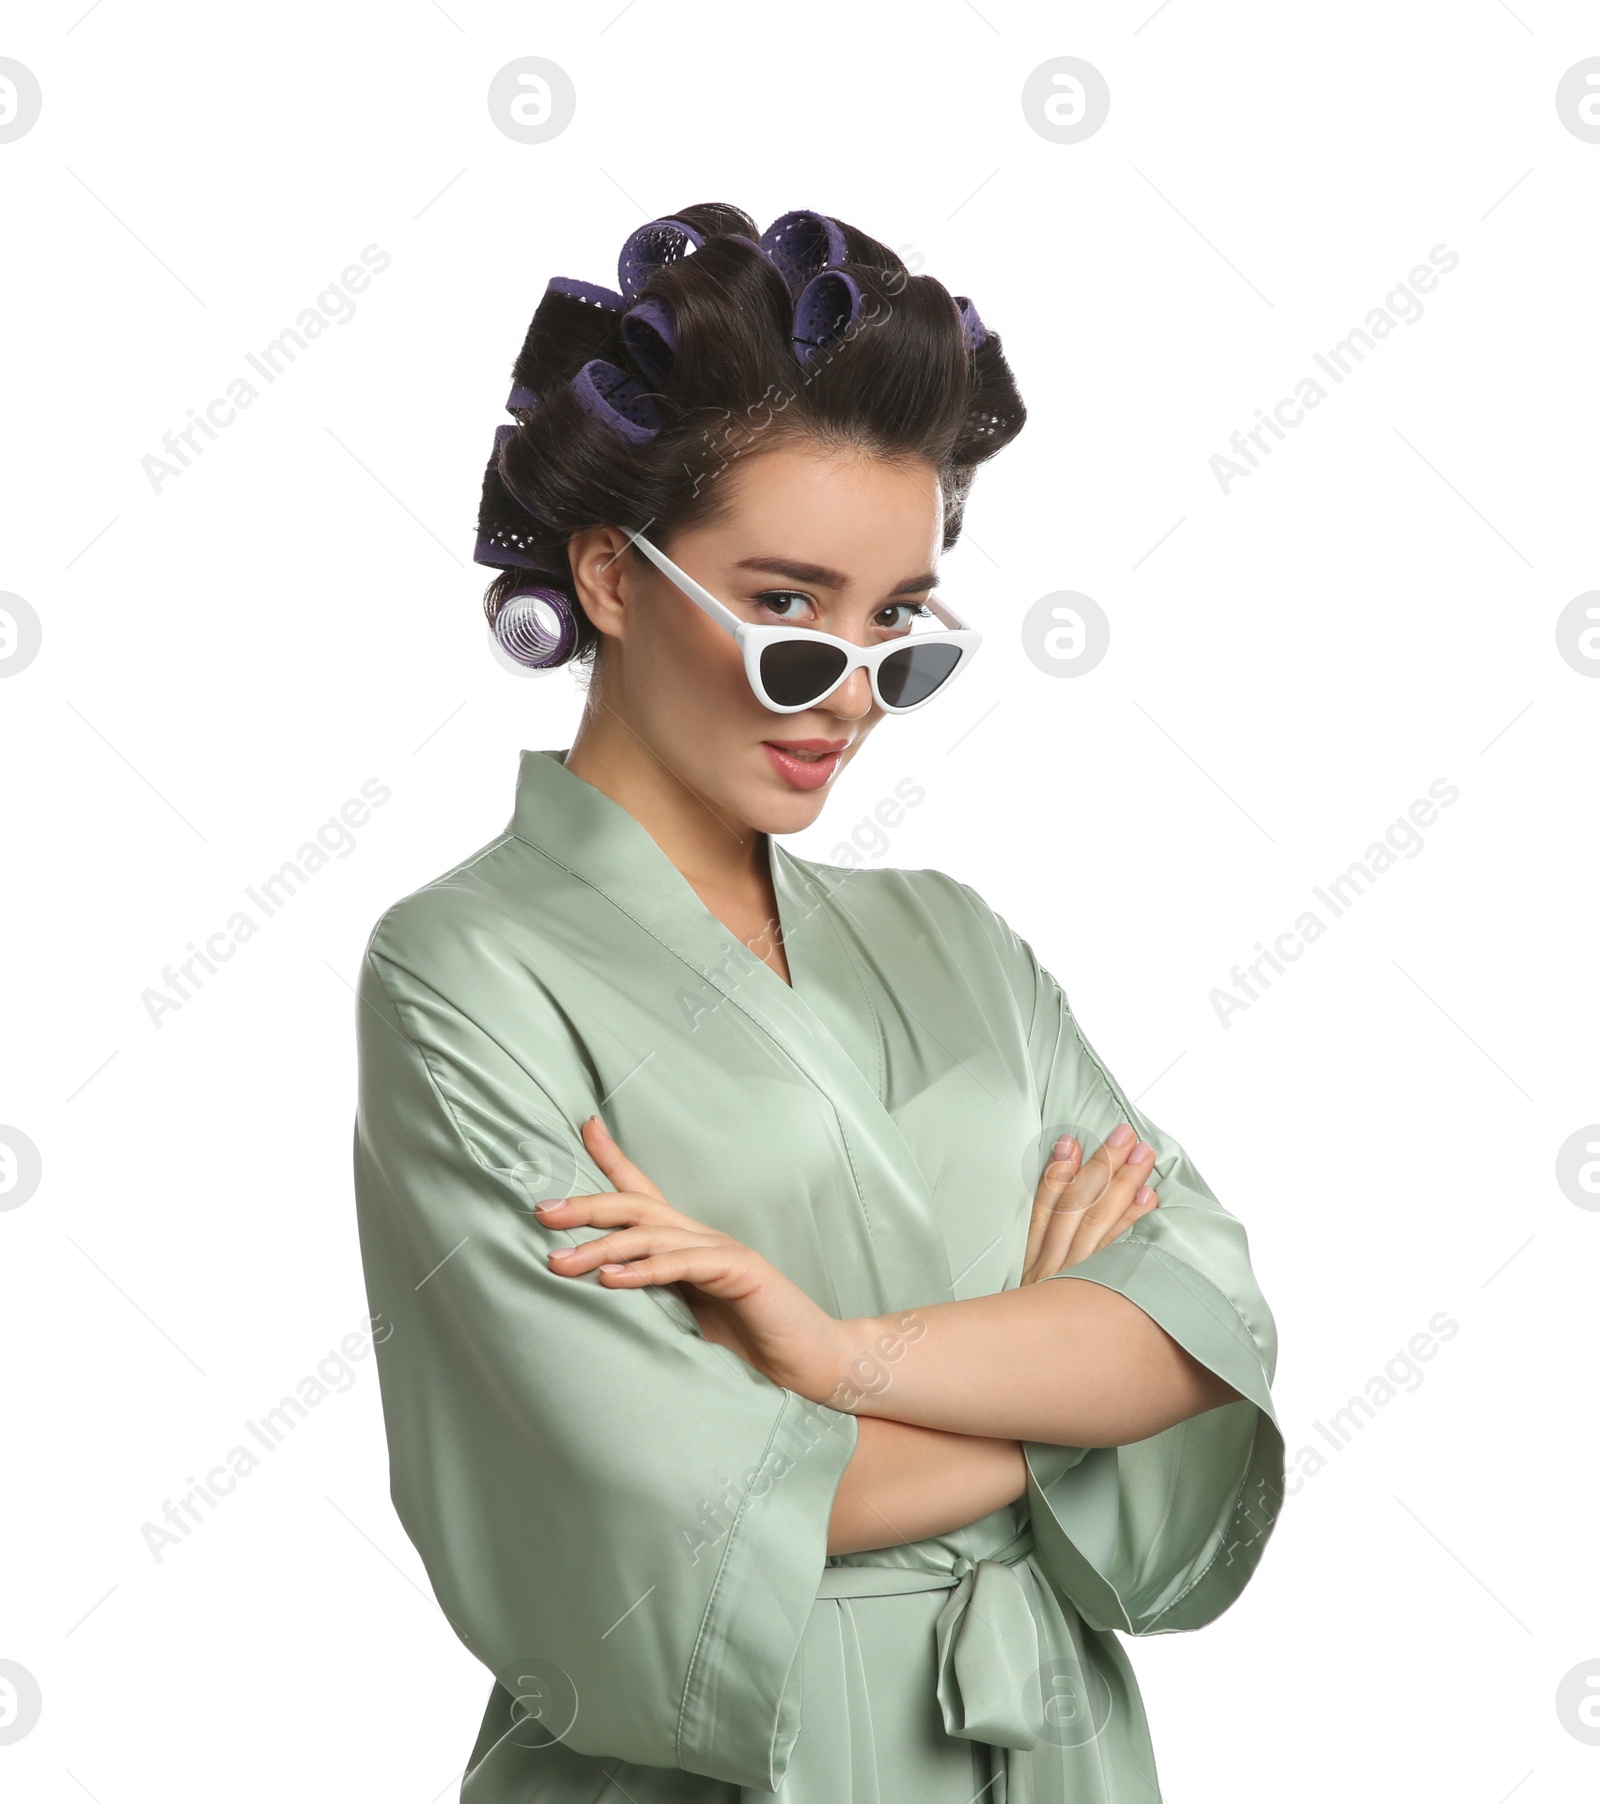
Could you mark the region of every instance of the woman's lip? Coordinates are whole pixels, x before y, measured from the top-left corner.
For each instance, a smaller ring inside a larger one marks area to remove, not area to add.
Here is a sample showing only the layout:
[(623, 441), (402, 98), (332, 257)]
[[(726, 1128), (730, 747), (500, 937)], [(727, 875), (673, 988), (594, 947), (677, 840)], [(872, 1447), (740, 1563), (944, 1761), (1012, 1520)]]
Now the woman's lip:
[(838, 768), (843, 748), (825, 755), (809, 759), (795, 758), (782, 746), (775, 742), (763, 741), (763, 747), (775, 772), (790, 786), (798, 790), (807, 791), (819, 789), (829, 781)]
[(765, 741), (781, 750), (826, 753), (840, 752), (848, 746), (849, 740), (830, 741), (818, 738), (790, 741)]

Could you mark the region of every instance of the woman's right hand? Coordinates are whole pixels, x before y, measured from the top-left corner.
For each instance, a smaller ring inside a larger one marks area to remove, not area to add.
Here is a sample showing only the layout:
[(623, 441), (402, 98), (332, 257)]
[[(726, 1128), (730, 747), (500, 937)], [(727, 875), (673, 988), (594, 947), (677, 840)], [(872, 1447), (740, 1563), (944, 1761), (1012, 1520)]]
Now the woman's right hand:
[(848, 1388), (848, 1374), (863, 1352), (863, 1334), (874, 1325), (867, 1319), (844, 1323), (829, 1315), (801, 1288), (756, 1251), (673, 1207), (649, 1177), (623, 1153), (597, 1114), (580, 1130), (588, 1152), (617, 1190), (549, 1200), (535, 1205), (542, 1223), (561, 1230), (593, 1225), (613, 1230), (600, 1237), (550, 1252), (549, 1265), (556, 1274), (573, 1278), (595, 1270), (605, 1289), (655, 1285), (678, 1288), (705, 1339), (730, 1349), (774, 1383), (819, 1403), (829, 1403)]
[(1081, 1162), (1082, 1148), (1074, 1137), (1066, 1136), (1056, 1142), (1052, 1160), (1045, 1166), (1036, 1191), (1021, 1284), (1036, 1283), (1080, 1262), (1122, 1233), (1156, 1206), (1155, 1191), (1146, 1181), (1154, 1166), (1154, 1151), (1125, 1123), (1119, 1125), (1086, 1164)]

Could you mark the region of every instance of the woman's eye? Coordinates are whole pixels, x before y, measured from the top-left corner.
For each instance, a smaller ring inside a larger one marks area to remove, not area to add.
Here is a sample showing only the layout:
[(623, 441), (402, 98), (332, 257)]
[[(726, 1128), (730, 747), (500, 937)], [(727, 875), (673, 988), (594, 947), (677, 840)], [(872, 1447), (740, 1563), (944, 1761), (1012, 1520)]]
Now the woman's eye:
[[(776, 591), (758, 595), (754, 599), (757, 604), (770, 612), (777, 618), (791, 622), (800, 620), (803, 616), (803, 610), (810, 606), (810, 597), (800, 592)], [(788, 611), (791, 603), (798, 604), (796, 611)]]
[(874, 623), (888, 631), (908, 631), (915, 619), (928, 616), (931, 610), (924, 603), (907, 601), (893, 603), (881, 610)]

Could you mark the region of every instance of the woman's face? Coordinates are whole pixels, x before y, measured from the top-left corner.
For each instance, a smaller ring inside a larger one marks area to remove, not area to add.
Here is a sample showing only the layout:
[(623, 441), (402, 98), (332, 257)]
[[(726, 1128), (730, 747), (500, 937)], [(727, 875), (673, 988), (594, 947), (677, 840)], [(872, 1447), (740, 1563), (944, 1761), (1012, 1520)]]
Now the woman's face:
[[(737, 641), (637, 552), (614, 559), (602, 546), (596, 564), (574, 544), (576, 572), (594, 568), (615, 599), (590, 610), (603, 634), (597, 695), (654, 756), (722, 813), (760, 831), (784, 834), (803, 828), (819, 816), (832, 786), (883, 716), (865, 670), (857, 668), (834, 693), (804, 712), (778, 713), (763, 707), (750, 687)], [(732, 485), (726, 518), (652, 542), (744, 621), (822, 630), (865, 647), (908, 634), (935, 582), (943, 525), (943, 498), (936, 471), (924, 462), (896, 463), (793, 444), (750, 457), (719, 480)]]

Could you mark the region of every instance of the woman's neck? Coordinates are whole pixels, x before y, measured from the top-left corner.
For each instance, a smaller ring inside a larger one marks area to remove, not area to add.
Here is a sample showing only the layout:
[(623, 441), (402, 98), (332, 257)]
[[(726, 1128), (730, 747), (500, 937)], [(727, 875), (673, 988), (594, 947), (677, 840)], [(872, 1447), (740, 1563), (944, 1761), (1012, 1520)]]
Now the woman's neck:
[(768, 902), (771, 898), (767, 849), (762, 832), (721, 809), (667, 765), (613, 709), (592, 699), (564, 761), (566, 769), (596, 787), (636, 818), (694, 888), (726, 898)]

